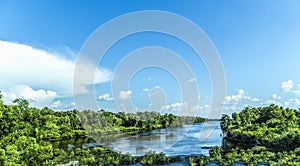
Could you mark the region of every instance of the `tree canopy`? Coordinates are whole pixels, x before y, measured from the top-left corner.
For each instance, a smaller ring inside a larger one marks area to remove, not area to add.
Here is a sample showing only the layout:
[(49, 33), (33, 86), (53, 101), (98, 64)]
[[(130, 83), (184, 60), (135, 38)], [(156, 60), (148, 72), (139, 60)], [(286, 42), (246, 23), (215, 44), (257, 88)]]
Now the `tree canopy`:
[(300, 165), (300, 111), (295, 109), (285, 108), (273, 104), (266, 107), (260, 107), (256, 108), (248, 107), (243, 110), (239, 113), (234, 112), (231, 116), (223, 115), (220, 124), (225, 137), (223, 139), (223, 143), (222, 147), (215, 147), (210, 150), (210, 157), (190, 157), (189, 162), (190, 160), (191, 165), (199, 165), (206, 164), (212, 161), (216, 162), (220, 165), (232, 165), (233, 163), (240, 162), (249, 165), (257, 165), (260, 163), (264, 163), (270, 165)]
[[(110, 164), (123, 165), (127, 165), (137, 163), (141, 163), (147, 165), (158, 165), (165, 164), (176, 161), (178, 159), (168, 157), (161, 153), (149, 152), (144, 156), (138, 157), (134, 157), (129, 154), (123, 154), (108, 149), (100, 145), (93, 147), (84, 148), (82, 147), (66, 148), (59, 146), (61, 141), (70, 140), (86, 142), (92, 134), (106, 134), (118, 132), (124, 132), (129, 134), (133, 134), (149, 130), (174, 126), (174, 127), (189, 123), (203, 122), (205, 119), (198, 117), (177, 117), (171, 114), (162, 115), (155, 112), (139, 112), (135, 114), (130, 113), (126, 114), (122, 112), (116, 113), (108, 112), (103, 110), (97, 111), (86, 110), (81, 112), (76, 110), (64, 111), (54, 111), (46, 107), (42, 109), (31, 108), (28, 101), (24, 99), (18, 99), (14, 100), (15, 105), (7, 105), (2, 102), (0, 94), (0, 165), (55, 165), (61, 163), (68, 163), (71, 161), (79, 161), (79, 165), (106, 165)], [(96, 141), (91, 138), (94, 143)]]

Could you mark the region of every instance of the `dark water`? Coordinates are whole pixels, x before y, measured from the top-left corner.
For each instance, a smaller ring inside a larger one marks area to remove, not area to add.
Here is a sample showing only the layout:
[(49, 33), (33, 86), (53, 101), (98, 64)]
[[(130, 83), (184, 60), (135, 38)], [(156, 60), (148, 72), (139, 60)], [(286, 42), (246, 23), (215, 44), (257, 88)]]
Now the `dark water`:
[(61, 148), (65, 150), (75, 148), (75, 147), (78, 148), (82, 148), (86, 145), (91, 144), (89, 143), (96, 142), (91, 138), (79, 138), (77, 139), (71, 139), (63, 140), (53, 141), (51, 142), (54, 148)]
[(134, 135), (108, 135), (96, 138), (97, 142), (111, 149), (119, 151), (123, 153), (129, 152), (134, 156), (140, 156), (151, 150), (157, 152), (164, 152), (168, 156), (178, 156), (201, 155), (208, 155), (209, 150), (208, 147), (216, 146), (216, 145), (220, 146), (222, 142), (221, 131), (220, 127), (219, 122), (215, 121), (213, 122), (208, 122), (191, 125), (185, 125), (179, 128), (173, 128), (161, 129)]

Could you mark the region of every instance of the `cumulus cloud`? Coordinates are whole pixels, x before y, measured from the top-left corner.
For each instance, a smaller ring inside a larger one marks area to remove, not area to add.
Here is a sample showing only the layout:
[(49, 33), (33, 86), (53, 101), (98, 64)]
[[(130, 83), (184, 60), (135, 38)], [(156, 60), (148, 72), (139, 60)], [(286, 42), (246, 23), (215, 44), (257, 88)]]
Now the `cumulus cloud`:
[(300, 95), (300, 84), (296, 84), (292, 81), (294, 80), (290, 80), (283, 82), (281, 86), (281, 90), (284, 92), (290, 92), (297, 95)]
[(285, 82), (282, 82), (281, 89), (283, 92), (288, 92), (293, 88), (294, 84), (292, 80), (289, 80)]
[(293, 93), (297, 95), (300, 95), (300, 89), (296, 89), (298, 90), (293, 90)]
[(273, 94), (272, 97), (274, 99), (281, 99), (281, 97), (276, 94)]
[(225, 104), (227, 104), (233, 102), (238, 102), (243, 99), (247, 99), (250, 100), (251, 98), (250, 96), (246, 96), (245, 93), (246, 92), (242, 89), (239, 89), (237, 94), (236, 95), (226, 96), (225, 97)]
[(176, 102), (177, 103), (167, 104), (162, 107), (161, 106), (161, 111), (167, 111), (180, 108), (182, 105), (182, 103)]
[(79, 63), (76, 64), (76, 73), (74, 73), (73, 78), (73, 92), (76, 94), (80, 94), (89, 93), (88, 86), (91, 85), (98, 84), (112, 80), (111, 79), (112, 74), (109, 70), (101, 68), (97, 68), (95, 63), (91, 62), (91, 61), (84, 58), (82, 58)]
[(158, 85), (152, 88), (144, 88), (142, 91), (146, 93), (147, 93), (156, 89), (160, 89), (160, 86)]
[(300, 107), (300, 100), (298, 95), (300, 95), (300, 85), (295, 83), (293, 80), (287, 80), (289, 81), (282, 82), (281, 87), (282, 92), (278, 94), (279, 93), (273, 93), (270, 98), (260, 98), (253, 96), (247, 96), (244, 90), (240, 89), (237, 93), (238, 94), (230, 95), (225, 97), (224, 106), (224, 111), (230, 113), (234, 111), (239, 111), (243, 109), (246, 105), (255, 106), (253, 107), (263, 106), (267, 106), (271, 104), (275, 104), (281, 106), (283, 106), (296, 109)]
[(257, 98), (255, 97), (251, 99), (251, 101), (256, 102), (261, 101)]
[(69, 103), (67, 102), (63, 102), (59, 100), (57, 101), (52, 102), (51, 106), (49, 107), (56, 110), (70, 110), (75, 109), (75, 103), (73, 102)]
[(98, 99), (101, 101), (114, 101), (114, 99), (110, 94), (106, 93), (104, 94), (99, 96)]
[(281, 106), (282, 106), (282, 103), (280, 101), (274, 100), (263, 100), (265, 101), (261, 102), (261, 105), (263, 106), (272, 105), (270, 104), (275, 104)]
[(174, 102), (176, 103), (166, 104), (160, 108), (160, 111), (166, 113), (171, 113), (175, 115), (186, 116), (196, 116), (199, 112), (197, 111), (201, 108), (200, 107), (199, 105), (195, 105), (189, 106), (187, 102)]
[(58, 97), (57, 93), (54, 91), (41, 89), (37, 90), (35, 90), (30, 87), (26, 85), (18, 85), (11, 88), (8, 89), (10, 90), (4, 91), (2, 92), (4, 99), (5, 102), (7, 103), (11, 103), (14, 99), (19, 98), (23, 98), (29, 101), (30, 102), (30, 106), (35, 107), (41, 108), (44, 107), (50, 107), (53, 105), (51, 104), (57, 105), (60, 103), (52, 103), (55, 98)]
[(56, 101), (51, 104), (51, 108), (57, 109), (61, 107), (62, 105), (61, 101), (57, 100), (59, 101)]
[(231, 105), (225, 105), (224, 107), (224, 111), (237, 111), (241, 110), (241, 107), (238, 105), (235, 104)]
[[(23, 44), (16, 43), (12, 42), (2, 41), (0, 39), (0, 58), (2, 59), (0, 62), (1, 69), (0, 72), (0, 89), (8, 89), (14, 86), (21, 84), (25, 84), (31, 87), (35, 88), (50, 89), (58, 92), (63, 95), (68, 95), (72, 94), (72, 85), (74, 68), (75, 64), (73, 60), (66, 59), (62, 56), (52, 52), (42, 49), (36, 48)], [(108, 70), (99, 68), (95, 72), (95, 77), (94, 82), (84, 82), (84, 78), (82, 81), (82, 91), (78, 92), (85, 92), (85, 86), (95, 83), (101, 83), (105, 82), (110, 81), (111, 76), (111, 72)], [(89, 65), (81, 68), (86, 69)]]
[(299, 108), (300, 106), (300, 99), (296, 98), (291, 98), (293, 99), (290, 99), (284, 102), (284, 106), (289, 107), (295, 108)]
[(128, 90), (126, 91), (120, 91), (119, 95), (118, 96), (119, 100), (127, 100), (129, 98), (132, 93), (132, 91)]
[(299, 109), (300, 105), (300, 99), (296, 98), (292, 100), (292, 101), (296, 108), (297, 106)]
[(297, 94), (295, 95), (300, 95), (300, 85), (299, 83), (296, 87), (295, 85), (292, 91), (292, 93)]
[(262, 101), (256, 97), (252, 97), (247, 95), (246, 94), (245, 90), (241, 89), (240, 88), (237, 92), (237, 94), (231, 95), (225, 97), (224, 106), (223, 108), (225, 112), (239, 111), (245, 108), (249, 103), (254, 102), (258, 103), (256, 102)]

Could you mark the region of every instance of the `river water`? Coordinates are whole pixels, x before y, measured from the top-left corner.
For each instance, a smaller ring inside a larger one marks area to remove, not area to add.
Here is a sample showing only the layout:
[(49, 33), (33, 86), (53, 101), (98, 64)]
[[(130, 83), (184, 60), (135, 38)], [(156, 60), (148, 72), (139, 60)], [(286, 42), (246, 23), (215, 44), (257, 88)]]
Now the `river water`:
[(119, 151), (125, 154), (125, 153), (129, 152), (134, 156), (142, 156), (147, 152), (151, 150), (157, 152), (164, 152), (168, 156), (177, 156), (204, 155), (208, 155), (209, 151), (208, 147), (217, 146), (215, 145), (221, 146), (222, 142), (222, 132), (218, 121), (212, 121), (190, 125), (184, 125), (183, 127), (175, 128), (160, 129), (142, 133), (134, 135), (107, 135), (101, 138), (102, 137), (97, 138), (97, 142), (111, 149)]

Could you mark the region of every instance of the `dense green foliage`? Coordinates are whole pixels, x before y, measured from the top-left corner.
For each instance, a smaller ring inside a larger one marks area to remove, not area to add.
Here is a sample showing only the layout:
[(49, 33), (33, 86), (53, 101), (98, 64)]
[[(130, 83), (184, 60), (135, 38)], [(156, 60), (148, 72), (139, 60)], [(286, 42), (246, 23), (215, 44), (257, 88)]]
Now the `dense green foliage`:
[(91, 111), (86, 111), (80, 112), (75, 110), (62, 112), (57, 112), (47, 108), (39, 109), (29, 107), (28, 101), (21, 99), (15, 99), (15, 105), (7, 105), (2, 102), (0, 97), (0, 165), (53, 165), (61, 163), (68, 163), (71, 161), (79, 161), (79, 165), (105, 165), (109, 164), (124, 165), (139, 163), (146, 165), (161, 165), (179, 160), (175, 158), (166, 157), (163, 153), (148, 152), (145, 156), (139, 157), (134, 157), (129, 154), (123, 154), (108, 149), (102, 146), (98, 145), (94, 147), (87, 148), (79, 147), (68, 148), (59, 146), (61, 141), (78, 142), (89, 139), (90, 133), (104, 135), (108, 133), (112, 133), (124, 131), (131, 134), (143, 131), (173, 126), (179, 126), (188, 123), (202, 122), (206, 119), (201, 118), (185, 117), (177, 117), (171, 114), (161, 115), (154, 112), (148, 112), (132, 114), (116, 113), (101, 111), (97, 112)]
[(130, 113), (125, 114), (124, 112), (113, 113), (102, 110), (98, 112), (87, 110), (82, 112), (78, 112), (83, 126), (91, 135), (107, 134), (111, 133), (124, 132), (128, 134), (135, 134), (140, 132), (169, 127), (179, 127), (185, 124), (191, 124), (205, 121), (205, 119), (200, 117), (191, 117), (185, 116), (183, 117), (175, 116), (172, 114), (166, 114), (162, 115), (156, 112), (138, 112), (134, 114)]
[(275, 105), (271, 105), (267, 107), (253, 108), (246, 108), (239, 113), (233, 113), (231, 118), (227, 115), (223, 115), (221, 122), (221, 127), (225, 136), (223, 139), (223, 143), (222, 147), (215, 147), (210, 150), (210, 157), (201, 156), (199, 157), (190, 157), (189, 161), (191, 165), (202, 165), (207, 163), (210, 161), (214, 161), (221, 165), (230, 165), (237, 162), (241, 162), (250, 165), (256, 165), (259, 163), (265, 163), (271, 165), (300, 165), (300, 111), (298, 110), (280, 107)]
[[(54, 165), (60, 163), (67, 163), (71, 161), (79, 161), (80, 165), (105, 165), (109, 164), (122, 165), (127, 165), (135, 163), (140, 163), (146, 165), (161, 165), (176, 161), (179, 159), (166, 157), (163, 153), (148, 152), (145, 156), (139, 157), (134, 157), (129, 154), (123, 154), (108, 149), (99, 145), (92, 147), (85, 148), (81, 147), (68, 148), (57, 145), (57, 142), (64, 140), (78, 141), (92, 139), (87, 136), (111, 134), (121, 133), (134, 134), (140, 132), (161, 128), (182, 126), (184, 124), (189, 124), (206, 121), (202, 118), (186, 117), (177, 117), (171, 114), (162, 115), (155, 112), (139, 112), (135, 114), (131, 113), (126, 114), (121, 112), (117, 113), (106, 112), (102, 110), (98, 112), (88, 110), (81, 112), (75, 110), (63, 112), (55, 112), (48, 108), (39, 109), (29, 107), (28, 101), (21, 99), (15, 99), (15, 105), (6, 105), (0, 99), (0, 165)], [(217, 146), (209, 150), (209, 157), (204, 156), (190, 157), (188, 158), (190, 165), (204, 165), (210, 162), (214, 162), (220, 165), (230, 165), (239, 162), (249, 165), (256, 165), (260, 163), (264, 163), (270, 165), (300, 165), (300, 111), (298, 110), (280, 107), (275, 105), (271, 105), (267, 107), (253, 108), (246, 108), (239, 113), (233, 113), (231, 117), (227, 115), (223, 115), (220, 124), (224, 135), (222, 148)]]

